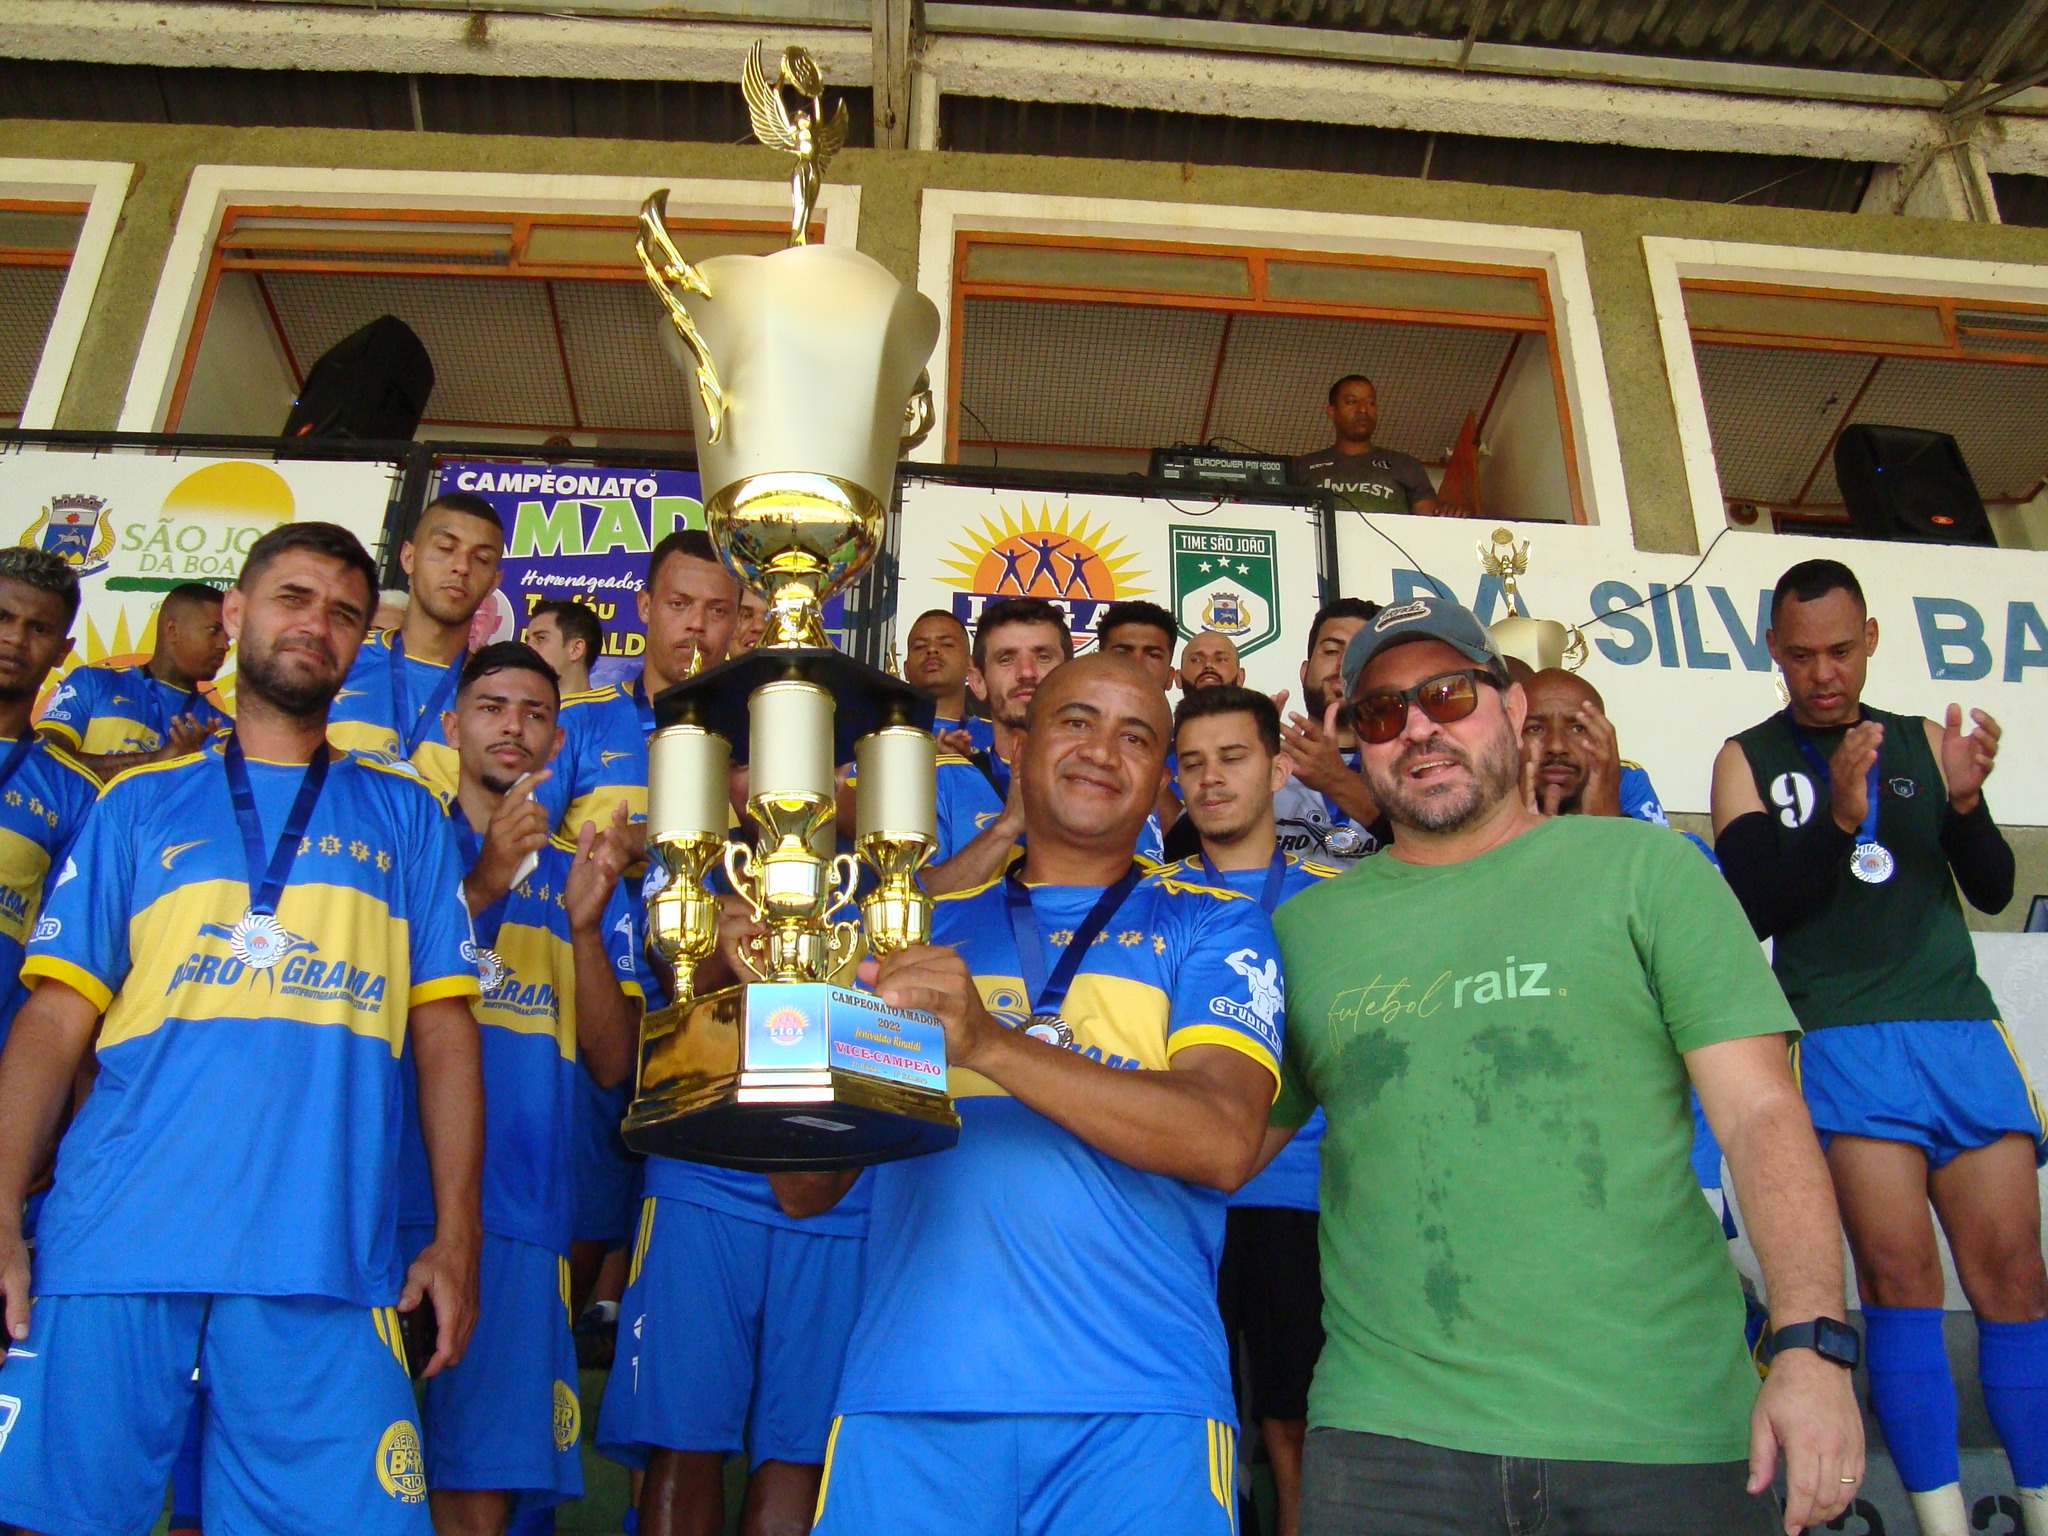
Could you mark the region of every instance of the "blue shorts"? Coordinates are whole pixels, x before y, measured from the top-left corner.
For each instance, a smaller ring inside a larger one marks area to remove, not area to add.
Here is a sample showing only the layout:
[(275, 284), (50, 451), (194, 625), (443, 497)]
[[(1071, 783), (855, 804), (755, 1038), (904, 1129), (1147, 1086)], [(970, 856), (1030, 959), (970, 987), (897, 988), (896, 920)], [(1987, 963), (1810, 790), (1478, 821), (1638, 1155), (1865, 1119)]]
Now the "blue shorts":
[[(520, 1495), (520, 1504), (542, 1507), (583, 1495), (579, 1442), (581, 1426), (574, 1344), (568, 1314), (568, 1268), (566, 1259), (540, 1246), (486, 1232), (480, 1252), (478, 1319), (462, 1361), (424, 1383), (422, 1418), (427, 1483), (430, 1488), (507, 1491)], [(400, 1234), (402, 1251), (415, 1256), (431, 1237), (431, 1231), (409, 1228)]]
[(2021, 1133), (2035, 1140), (2037, 1166), (2048, 1162), (2048, 1125), (2001, 1020), (1918, 1020), (1828, 1027), (1802, 1036), (1793, 1046), (1793, 1067), (1824, 1148), (1836, 1134), (1907, 1143), (1922, 1147), (1932, 1168), (1941, 1168), (1961, 1153), (1986, 1146), (2008, 1134)]
[(209, 1536), (249, 1536), (273, 1532), (431, 1536), (417, 1421), (395, 1314), (326, 1298), (171, 1295), (51, 1296), (34, 1301), (29, 1337), (10, 1347), (0, 1378), (0, 1527), (19, 1525), (47, 1536), (145, 1536), (162, 1512), (166, 1482), (185, 1435), (196, 1392), (206, 1404), (202, 1482)]
[(823, 1462), (833, 1402), (861, 1292), (864, 1238), (792, 1231), (669, 1198), (645, 1199), (628, 1284), (620, 1309), (619, 1349), (599, 1412), (598, 1450), (629, 1466), (644, 1466), (650, 1448), (727, 1453), (745, 1450), (754, 1465), (771, 1460), (810, 1465)]
[(616, 1089), (603, 1089), (591, 1081), (579, 1082), (571, 1163), (574, 1241), (603, 1241), (610, 1247), (623, 1247), (633, 1234), (641, 1188), (643, 1159), (626, 1148), (618, 1129), (631, 1093), (631, 1080)]
[(958, 1536), (1159, 1536), (1235, 1536), (1235, 1428), (1218, 1421), (1173, 1414), (1083, 1415), (863, 1415), (848, 1415), (834, 1422), (813, 1536)]

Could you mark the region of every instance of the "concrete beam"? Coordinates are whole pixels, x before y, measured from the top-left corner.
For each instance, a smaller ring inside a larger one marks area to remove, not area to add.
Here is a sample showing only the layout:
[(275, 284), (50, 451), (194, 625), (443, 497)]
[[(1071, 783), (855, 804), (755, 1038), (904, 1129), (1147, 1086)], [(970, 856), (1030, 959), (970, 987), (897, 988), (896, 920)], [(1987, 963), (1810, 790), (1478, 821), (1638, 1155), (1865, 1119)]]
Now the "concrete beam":
[(157, 66), (737, 82), (749, 46), (764, 34), (777, 47), (798, 42), (811, 49), (833, 85), (868, 85), (872, 69), (868, 30), (756, 21), (679, 21), (387, 7), (371, 11), (320, 4), (225, 4), (194, 0), (0, 0), (0, 54), (21, 59)]
[[(1937, 109), (1794, 100), (1563, 80), (1544, 80), (1337, 61), (935, 34), (927, 42), (921, 63), (947, 94), (1529, 139), (1802, 156), (1899, 164), (1909, 162), (1951, 136)], [(1984, 157), (1993, 170), (2048, 172), (2048, 120), (2005, 116), (1986, 129)]]
[(1972, 141), (1961, 140), (1933, 145), (1903, 164), (1876, 167), (1858, 212), (1987, 223), (2000, 222), (1994, 190), (1980, 148)]
[(873, 102), (874, 142), (877, 148), (906, 149), (912, 142), (912, 66), (917, 47), (920, 8), (916, 0), (873, 0), (871, 27), (871, 87)]

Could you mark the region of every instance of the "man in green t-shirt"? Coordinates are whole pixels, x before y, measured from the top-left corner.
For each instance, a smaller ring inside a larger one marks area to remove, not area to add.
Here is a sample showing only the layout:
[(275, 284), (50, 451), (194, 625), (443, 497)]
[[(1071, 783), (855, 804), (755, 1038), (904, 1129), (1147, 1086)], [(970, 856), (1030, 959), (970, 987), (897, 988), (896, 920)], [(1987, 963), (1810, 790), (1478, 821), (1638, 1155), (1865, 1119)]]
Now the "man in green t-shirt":
[[(1275, 915), (1286, 971), (1289, 1029), (1270, 1150), (1320, 1106), (1328, 1115), (1320, 1184), (1326, 1343), (1313, 1384), (1303, 1478), (1303, 1536), (1477, 1536), (1522, 1531), (1737, 1536), (1775, 1528), (1768, 1488), (1782, 1450), (1787, 1474), (1786, 1532), (1829, 1520), (1846, 1507), (1863, 1475), (1862, 1425), (1849, 1380), (1856, 1336), (1844, 1324), (1837, 1216), (1825, 1166), (1786, 1058), (1795, 1024), (1730, 893), (1705, 860), (1668, 831), (1624, 818), (1541, 816), (1518, 793), (1518, 742), (1527, 704), (1476, 619), (1453, 602), (1425, 597), (1382, 610), (1355, 635), (1342, 662), (1343, 695), (1369, 787), (1394, 824), (1393, 850), (1293, 899)], [(1760, 1393), (1743, 1349), (1743, 1299), (1719, 1229), (1690, 1175), (1690, 1081), (1724, 1147), (1768, 1284), (1778, 1355)]]

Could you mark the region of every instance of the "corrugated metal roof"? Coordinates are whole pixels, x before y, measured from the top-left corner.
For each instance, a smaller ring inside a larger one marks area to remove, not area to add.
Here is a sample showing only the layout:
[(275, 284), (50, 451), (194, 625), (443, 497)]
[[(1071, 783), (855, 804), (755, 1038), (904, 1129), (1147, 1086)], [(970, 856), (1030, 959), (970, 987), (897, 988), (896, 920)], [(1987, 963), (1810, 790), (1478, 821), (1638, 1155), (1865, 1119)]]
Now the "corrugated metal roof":
[[(601, 80), (166, 67), (0, 59), (0, 99), (7, 115), (56, 119), (215, 125), (360, 128), (557, 137), (609, 137), (725, 143), (752, 142), (744, 102), (737, 83)], [(848, 102), (851, 145), (872, 145), (872, 94), (864, 88), (834, 89)], [(417, 79), (419, 118), (416, 124), (408, 79)]]
[[(990, 4), (1045, 10), (1087, 11), (1299, 26), (1433, 39), (1561, 48), (1888, 74), (1910, 73), (1954, 82), (1971, 75), (2004, 25), (2021, 11), (2024, 0), (1677, 0), (982, 0)], [(2036, 27), (2019, 44), (1998, 75), (2007, 79), (2048, 65), (2048, 27)]]
[(1334, 125), (947, 96), (941, 102), (941, 147), (947, 149), (1362, 173), (1536, 188), (1854, 212), (1868, 184), (1871, 167), (1864, 163), (1787, 156), (1697, 152), (1429, 133)]

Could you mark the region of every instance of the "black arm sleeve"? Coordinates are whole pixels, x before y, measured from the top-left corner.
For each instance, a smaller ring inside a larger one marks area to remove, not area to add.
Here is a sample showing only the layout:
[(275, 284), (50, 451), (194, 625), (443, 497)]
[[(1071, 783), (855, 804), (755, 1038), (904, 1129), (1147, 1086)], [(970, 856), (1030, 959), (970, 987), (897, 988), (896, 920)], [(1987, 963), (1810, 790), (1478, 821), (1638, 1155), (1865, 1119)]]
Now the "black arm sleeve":
[(2001, 912), (2012, 900), (2015, 881), (2015, 856), (1989, 812), (1987, 804), (1980, 795), (1978, 807), (1966, 816), (1957, 814), (1951, 806), (1944, 809), (1938, 838), (1961, 892), (1973, 907), (1988, 914)]
[(1831, 897), (1855, 839), (1823, 812), (1815, 814), (1803, 828), (1787, 831), (1766, 811), (1743, 814), (1724, 827), (1714, 846), (1723, 871), (1759, 938), (1771, 937), (1790, 928), (1825, 905)]

